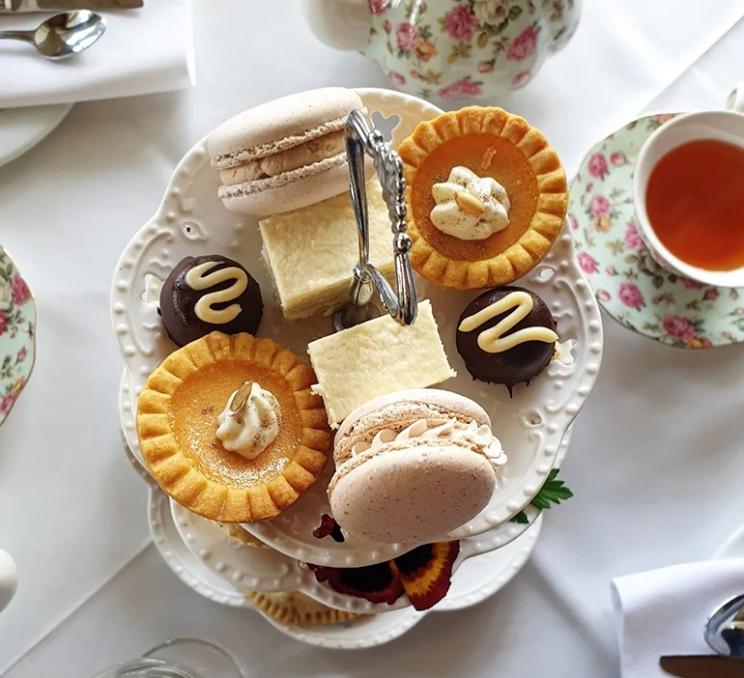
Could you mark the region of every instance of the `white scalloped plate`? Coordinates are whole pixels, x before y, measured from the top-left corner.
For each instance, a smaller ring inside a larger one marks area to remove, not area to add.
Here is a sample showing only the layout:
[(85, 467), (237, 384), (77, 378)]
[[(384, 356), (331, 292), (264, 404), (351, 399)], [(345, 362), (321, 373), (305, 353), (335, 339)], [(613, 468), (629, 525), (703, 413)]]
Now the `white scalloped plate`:
[[(159, 490), (151, 490), (149, 498), (149, 519), (151, 535), (158, 551), (168, 565), (185, 584), (209, 600), (228, 606), (254, 608), (240, 589), (209, 569), (186, 548), (177, 531), (169, 507), (169, 499)], [(430, 611), (439, 612), (460, 609), (477, 604), (493, 595), (511, 580), (526, 562), (536, 542), (542, 523), (541, 518), (523, 535), (509, 546), (474, 559), (453, 578), (452, 587), (446, 599)], [(369, 615), (353, 622), (328, 626), (305, 628), (289, 626), (279, 623), (258, 610), (267, 621), (285, 634), (308, 644), (335, 649), (359, 649), (381, 645), (401, 636), (421, 620), (427, 613), (406, 608), (384, 614)]]
[(136, 469), (139, 474), (146, 478), (151, 485), (157, 486), (154, 480), (150, 475), (143, 463), (136, 430), (134, 414), (134, 401), (132, 394), (131, 378), (128, 370), (124, 368), (121, 375), (119, 389), (118, 400), (119, 420), (122, 434), (127, 447), (128, 456), (133, 457), (133, 462), (137, 464)]
[[(297, 590), (330, 607), (362, 614), (385, 613), (410, 607), (410, 601), (403, 595), (393, 603), (374, 604), (361, 598), (339, 593), (326, 584), (318, 582), (314, 574), (305, 565), (274, 550), (248, 546), (228, 536), (218, 524), (194, 514), (171, 500), (170, 504), (173, 522), (186, 548), (215, 574), (242, 588), (267, 592), (288, 591)], [(514, 536), (498, 546), (480, 537), (461, 541), (460, 552), (453, 566), (453, 573), (460, 572), (467, 563), (478, 561), (498, 551), (502, 552), (498, 558), (511, 557), (510, 552), (505, 550), (518, 539), (525, 545), (520, 538), (534, 526), (542, 522), (539, 513), (535, 512), (529, 524), (515, 526)], [(491, 563), (493, 559), (488, 557), (484, 562)], [(529, 541), (529, 553), (533, 544)]]
[(158, 489), (152, 489), (149, 498), (149, 519), (151, 536), (158, 551), (172, 571), (190, 588), (211, 601), (234, 607), (245, 607), (257, 611), (271, 624), (284, 633), (304, 642), (325, 647), (348, 649), (370, 647), (386, 643), (402, 635), (422, 619), (424, 615), (411, 609), (404, 609), (385, 615), (374, 615), (348, 623), (307, 629), (281, 624), (254, 606), (245, 596), (245, 592), (209, 569), (186, 548), (177, 531), (171, 515), (168, 498)]
[[(331, 607), (363, 613), (388, 612), (410, 607), (402, 597), (396, 606), (374, 605), (354, 597), (342, 595), (317, 582), (308, 570), (299, 566), (298, 562), (272, 550), (249, 548), (228, 537), (217, 524), (194, 514), (164, 496), (134, 457), (124, 434), (125, 426), (134, 423), (127, 407), (126, 369), (121, 376), (120, 395), (123, 444), (127, 456), (135, 468), (152, 487), (150, 502), (150, 526), (155, 541), (155, 532), (166, 541), (155, 542), (162, 556), (183, 581), (202, 594), (224, 604), (239, 606), (246, 603), (244, 595), (236, 596), (235, 592), (247, 589), (265, 591), (299, 590)], [(506, 584), (523, 565), (533, 548), (542, 523), (539, 512), (528, 506), (528, 525), (510, 524), (506, 533), (504, 526), (484, 535), (469, 540), (467, 561), (459, 560), (454, 570), (462, 571), (454, 580), (447, 597), (435, 607), (436, 611), (458, 609), (478, 603)], [(504, 557), (512, 551), (504, 551), (494, 557), (494, 552), (512, 544), (518, 538), (522, 549), (501, 569), (494, 569), (494, 561), (505, 563)], [(558, 463), (562, 463), (569, 445), (571, 433), (569, 428), (561, 444)], [(205, 564), (214, 577), (194, 577), (193, 571), (202, 572)], [(162, 501), (170, 506), (170, 517), (163, 516)], [(182, 556), (182, 548), (172, 532), (176, 529), (180, 542), (190, 555)], [(268, 618), (278, 628), (284, 626)], [(214, 588), (214, 582), (220, 582), (220, 587)], [(174, 566), (181, 562), (179, 571)], [(184, 569), (183, 561), (190, 565)]]
[[(274, 583), (276, 576), (273, 571), (266, 582), (261, 571), (256, 571), (250, 558), (246, 559), (245, 550), (237, 547), (213, 521), (204, 520), (171, 500), (171, 510), (179, 533), (193, 555), (201, 560), (216, 573), (224, 577), (237, 578), (245, 585), (261, 591), (292, 590), (293, 585), (297, 586), (297, 577), (289, 583), (285, 580), (280, 583)], [(468, 539), (470, 555), (481, 555), (506, 546), (519, 537), (535, 523), (540, 512), (529, 504), (524, 510), (529, 522), (524, 524), (509, 522), (480, 535)], [(158, 487), (141, 464), (136, 461), (136, 454), (132, 451), (138, 443), (132, 410), (128, 371), (124, 369), (120, 380), (119, 403), (119, 414), (125, 450), (136, 471), (153, 487)], [(572, 425), (566, 432), (560, 446), (555, 466), (560, 469), (568, 450), (572, 431)], [(274, 551), (280, 557), (293, 564), (297, 561)]]
[[(587, 398), (598, 373), (602, 351), (602, 329), (597, 303), (575, 261), (570, 237), (565, 231), (548, 256), (520, 283), (544, 297), (556, 318), (562, 340), (574, 339), (574, 365), (566, 366), (556, 363), (533, 380), (529, 387), (517, 387), (511, 400), (503, 387), (472, 381), (455, 349), (455, 324), (463, 307), (475, 296), (437, 288), (418, 278), (419, 297), (430, 297), (448, 355), (459, 376), (443, 385), (475, 399), (489, 411), (496, 431), (510, 457), (507, 477), (487, 508), (470, 523), (441, 539), (474, 536), (503, 524), (528, 504), (553, 466), (563, 434)], [(157, 213), (133, 238), (118, 261), (112, 285), (111, 312), (115, 332), (131, 377), (132, 395), (135, 399), (148, 375), (174, 348), (162, 330), (157, 310), (157, 286), (182, 257), (219, 252), (242, 261), (263, 287), (266, 306), (259, 334), (273, 338), (303, 356), (308, 342), (331, 331), (329, 318), (314, 318), (299, 322), (285, 321), (267, 291), (272, 288), (260, 261), (260, 237), (253, 220), (226, 212), (217, 197), (217, 175), (209, 165), (204, 138), (187, 153), (176, 168)], [(322, 513), (329, 513), (324, 481), (320, 481), (290, 509), (273, 520), (246, 526), (251, 532), (274, 548), (297, 559), (335, 566), (360, 566), (388, 559), (416, 544), (376, 544), (351, 537), (342, 545), (318, 547), (318, 541), (312, 534)], [(400, 118), (393, 132), (394, 145), (407, 135), (420, 120), (439, 114), (439, 109), (419, 99), (384, 89), (363, 89), (359, 91), (369, 111)]]
[[(215, 573), (245, 588), (264, 592), (298, 590), (331, 607), (359, 613), (378, 613), (409, 607), (410, 603), (404, 595), (392, 604), (374, 604), (361, 598), (338, 593), (326, 584), (318, 582), (314, 574), (299, 561), (271, 549), (251, 548), (228, 536), (225, 530), (217, 523), (197, 515), (172, 500), (170, 504), (173, 520), (182, 539), (191, 553)], [(526, 510), (528, 522), (524, 524), (508, 523), (480, 535), (461, 541), (459, 554), (453, 566), (453, 573), (475, 558), (480, 561), (480, 556), (503, 548), (522, 536), (539, 518), (541, 512), (529, 505)], [(564, 459), (570, 440), (570, 428), (561, 444), (559, 463)]]
[(542, 516), (538, 516), (537, 520), (516, 539), (504, 547), (467, 560), (458, 571), (457, 577), (453, 578), (451, 589), (443, 600), (434, 607), (432, 611), (441, 612), (459, 610), (478, 604), (496, 593), (512, 579), (526, 563), (534, 548), (542, 528), (543, 520)]

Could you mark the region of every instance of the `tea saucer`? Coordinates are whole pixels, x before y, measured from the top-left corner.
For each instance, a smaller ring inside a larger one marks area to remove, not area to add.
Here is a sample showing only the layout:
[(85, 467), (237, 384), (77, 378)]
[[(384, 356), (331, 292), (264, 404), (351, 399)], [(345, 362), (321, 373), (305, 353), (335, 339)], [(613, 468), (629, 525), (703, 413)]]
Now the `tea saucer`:
[(592, 147), (584, 158), (570, 186), (569, 220), (579, 265), (589, 281), (600, 305), (614, 320), (637, 333), (673, 347), (699, 349), (734, 344), (744, 341), (744, 288), (720, 288), (701, 284), (661, 267), (648, 252), (637, 230), (633, 205), (632, 184), (635, 160), (646, 139), (658, 128), (677, 114), (656, 114), (642, 117), (624, 126)]
[(5, 421), (29, 378), (35, 361), (36, 305), (32, 293), (9, 254), (0, 245), (0, 425)]

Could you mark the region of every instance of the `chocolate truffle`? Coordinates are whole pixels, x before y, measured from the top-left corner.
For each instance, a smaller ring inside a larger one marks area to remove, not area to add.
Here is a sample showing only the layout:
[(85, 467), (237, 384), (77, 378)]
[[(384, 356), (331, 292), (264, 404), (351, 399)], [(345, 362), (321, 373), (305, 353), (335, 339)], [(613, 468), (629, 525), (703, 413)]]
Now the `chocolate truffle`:
[(477, 380), (506, 385), (510, 393), (516, 384), (529, 381), (546, 367), (550, 361), (557, 341), (556, 324), (547, 306), (540, 297), (528, 290), (518, 287), (500, 287), (485, 292), (473, 300), (464, 310), (459, 319), (456, 334), (456, 346), (470, 374)]
[(160, 314), (168, 335), (176, 345), (183, 346), (215, 330), (230, 334), (244, 332), (255, 334), (259, 326), (263, 312), (263, 303), (258, 283), (240, 263), (220, 255), (206, 255), (185, 258), (173, 269), (163, 284), (160, 297)]

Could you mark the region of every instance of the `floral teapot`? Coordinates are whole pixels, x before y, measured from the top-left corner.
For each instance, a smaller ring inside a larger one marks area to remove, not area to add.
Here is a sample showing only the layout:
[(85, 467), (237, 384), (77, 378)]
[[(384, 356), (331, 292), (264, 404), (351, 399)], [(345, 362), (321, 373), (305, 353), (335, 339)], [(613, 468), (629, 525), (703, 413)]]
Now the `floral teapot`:
[(507, 90), (521, 88), (533, 77), (547, 57), (559, 50), (567, 43), (577, 26), (581, 10), (581, 0), (304, 0), (305, 16), (312, 30), (321, 41), (336, 49), (357, 50), (376, 60), (396, 87), (417, 96), (440, 99), (493, 97)]

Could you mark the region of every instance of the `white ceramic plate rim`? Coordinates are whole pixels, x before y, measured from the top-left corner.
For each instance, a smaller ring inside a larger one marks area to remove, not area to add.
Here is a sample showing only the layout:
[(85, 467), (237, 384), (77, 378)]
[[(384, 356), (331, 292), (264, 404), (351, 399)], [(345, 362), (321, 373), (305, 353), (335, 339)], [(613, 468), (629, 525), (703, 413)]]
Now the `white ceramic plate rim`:
[[(291, 571), (277, 578), (276, 583), (268, 586), (260, 584), (255, 580), (250, 586), (256, 590), (272, 591), (281, 590), (299, 590), (323, 603), (339, 609), (367, 613), (390, 611), (408, 607), (408, 602), (402, 599), (396, 606), (376, 605), (351, 596), (340, 594), (319, 583), (309, 571), (290, 566)], [(199, 563), (207, 566), (217, 576), (223, 579), (236, 577), (245, 584), (246, 576), (230, 557), (218, 557), (218, 553), (200, 553), (206, 546), (198, 533), (199, 522), (203, 520), (169, 498), (170, 513), (175, 527), (185, 546)], [(529, 524), (509, 524), (492, 531), (499, 534), (484, 533), (461, 543), (461, 553), (453, 568), (453, 573), (466, 559), (485, 554), (508, 545), (522, 536), (541, 520), (541, 512), (528, 508)], [(132, 452), (125, 431), (134, 431), (134, 422), (129, 409), (128, 374), (124, 369), (121, 377), (119, 397), (122, 443), (127, 457), (137, 472), (154, 490), (158, 490), (156, 483), (137, 461)], [(570, 427), (562, 440), (556, 467), (560, 467), (569, 447), (572, 429)], [(229, 535), (223, 534), (224, 543), (230, 543)], [(438, 610), (449, 599), (445, 598), (437, 607)], [(191, 517), (199, 519), (195, 525)], [(283, 555), (289, 561), (293, 560)]]
[(420, 621), (430, 612), (444, 612), (462, 609), (478, 604), (493, 595), (510, 581), (525, 564), (534, 548), (541, 529), (542, 517), (523, 535), (527, 545), (505, 566), (506, 575), (501, 571), (460, 599), (457, 595), (444, 601), (430, 611), (418, 612), (408, 608), (375, 617), (390, 620), (389, 631), (354, 639), (335, 637), (329, 627), (321, 627), (311, 630), (281, 624), (253, 606), (241, 591), (217, 575), (202, 567), (201, 563), (190, 554), (183, 543), (173, 544), (167, 531), (172, 530), (177, 535), (168, 504), (168, 498), (158, 489), (152, 489), (148, 498), (148, 516), (152, 539), (160, 555), (178, 578), (190, 588), (211, 601), (234, 607), (246, 607), (256, 610), (273, 626), (290, 637), (312, 645), (335, 649), (358, 649), (380, 645), (401, 636)]

